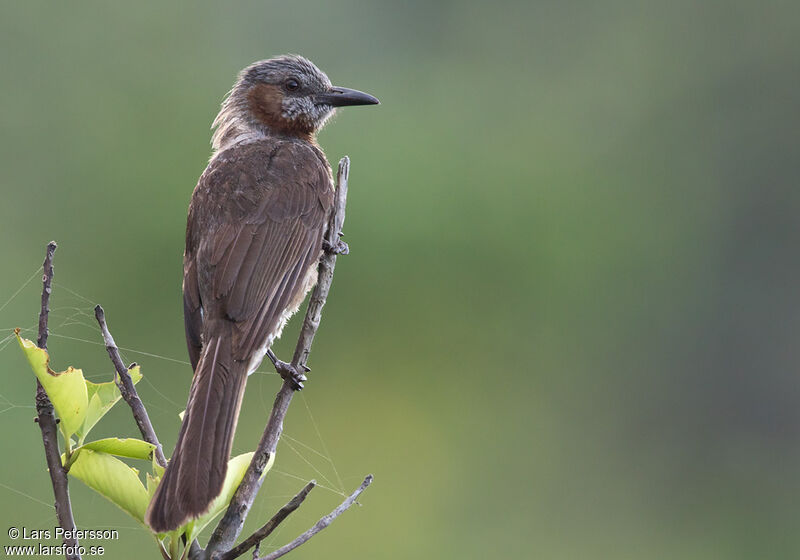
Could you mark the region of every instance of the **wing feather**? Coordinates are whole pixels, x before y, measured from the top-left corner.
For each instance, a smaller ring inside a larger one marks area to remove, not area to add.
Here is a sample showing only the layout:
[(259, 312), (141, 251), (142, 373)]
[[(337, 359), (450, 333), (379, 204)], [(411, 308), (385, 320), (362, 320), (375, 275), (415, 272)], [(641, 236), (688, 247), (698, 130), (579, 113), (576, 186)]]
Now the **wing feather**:
[(317, 264), (333, 198), (330, 170), (320, 151), (306, 144), (276, 140), (266, 140), (232, 148), (216, 157), (201, 178), (194, 193), (190, 210), (184, 268), (184, 302), (188, 345), (198, 353), (204, 318), (220, 318), (234, 323), (233, 357), (238, 360), (248, 360), (276, 331), (286, 310), (304, 287), (307, 274)]

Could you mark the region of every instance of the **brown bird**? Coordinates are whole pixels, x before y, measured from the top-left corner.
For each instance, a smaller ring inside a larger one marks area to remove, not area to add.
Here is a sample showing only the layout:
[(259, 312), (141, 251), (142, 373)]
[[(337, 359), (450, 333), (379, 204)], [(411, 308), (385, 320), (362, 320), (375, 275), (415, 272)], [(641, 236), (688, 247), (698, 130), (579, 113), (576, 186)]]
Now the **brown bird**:
[[(204, 513), (221, 492), (247, 377), (257, 368), (286, 323), (316, 282), (318, 261), (324, 250), (344, 250), (322, 246), (333, 201), (332, 170), (314, 136), (340, 106), (377, 104), (379, 100), (363, 92), (332, 86), (329, 78), (310, 61), (299, 56), (282, 56), (252, 64), (242, 71), (214, 121), (213, 156), (195, 188), (189, 208), (184, 259), (183, 293), (186, 339), (194, 374), (185, 414), (174, 453), (146, 513), (146, 522), (156, 532), (169, 532)], [(300, 387), (306, 377), (278, 360), (279, 369)]]

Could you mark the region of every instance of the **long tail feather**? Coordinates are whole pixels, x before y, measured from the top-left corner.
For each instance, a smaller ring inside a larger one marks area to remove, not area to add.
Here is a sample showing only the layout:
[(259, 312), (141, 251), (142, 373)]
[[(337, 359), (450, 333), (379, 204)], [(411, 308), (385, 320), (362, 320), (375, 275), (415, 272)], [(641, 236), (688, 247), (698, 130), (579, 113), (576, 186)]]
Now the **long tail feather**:
[(221, 492), (247, 377), (246, 364), (233, 359), (230, 343), (230, 333), (224, 333), (205, 342), (195, 374), (186, 411), (174, 453), (146, 513), (145, 521), (156, 532), (171, 531), (206, 512), (213, 501)]

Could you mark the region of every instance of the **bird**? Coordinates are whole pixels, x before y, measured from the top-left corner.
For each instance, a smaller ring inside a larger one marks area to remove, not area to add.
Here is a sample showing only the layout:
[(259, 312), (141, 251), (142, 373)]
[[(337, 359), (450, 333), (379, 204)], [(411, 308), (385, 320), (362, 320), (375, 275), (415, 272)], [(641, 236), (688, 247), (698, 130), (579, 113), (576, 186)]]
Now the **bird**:
[(253, 63), (241, 71), (212, 124), (212, 155), (193, 192), (188, 212), (182, 283), (185, 333), (193, 375), (187, 405), (173, 454), (146, 511), (145, 521), (156, 534), (172, 531), (207, 512), (215, 498), (221, 493), (247, 379), (268, 353), (283, 377), (301, 389), (305, 375), (275, 357), (270, 348), (317, 280), (318, 261), (325, 251), (346, 252), (346, 246), (331, 247), (323, 243), (333, 205), (334, 189), (331, 167), (315, 137), (339, 107), (378, 104), (379, 99), (358, 90), (333, 86), (326, 74), (306, 58), (296, 55), (284, 55)]

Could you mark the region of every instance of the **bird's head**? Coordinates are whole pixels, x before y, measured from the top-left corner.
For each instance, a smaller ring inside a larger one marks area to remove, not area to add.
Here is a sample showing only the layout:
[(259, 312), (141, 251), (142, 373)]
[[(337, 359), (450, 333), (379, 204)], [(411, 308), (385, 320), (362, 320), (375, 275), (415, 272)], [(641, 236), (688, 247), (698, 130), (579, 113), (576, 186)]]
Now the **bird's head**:
[(270, 133), (284, 134), (310, 137), (321, 128), (339, 106), (379, 104), (378, 98), (356, 90), (331, 85), (329, 78), (309, 60), (296, 55), (284, 55), (252, 64), (243, 70), (225, 102), (214, 124), (217, 128), (214, 141), (215, 148), (219, 149), (218, 141), (230, 131), (224, 130), (235, 124), (240, 134), (244, 125)]

